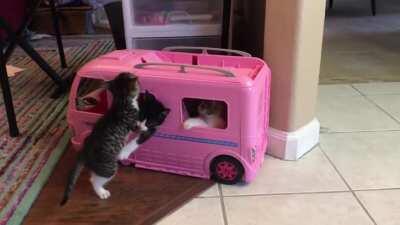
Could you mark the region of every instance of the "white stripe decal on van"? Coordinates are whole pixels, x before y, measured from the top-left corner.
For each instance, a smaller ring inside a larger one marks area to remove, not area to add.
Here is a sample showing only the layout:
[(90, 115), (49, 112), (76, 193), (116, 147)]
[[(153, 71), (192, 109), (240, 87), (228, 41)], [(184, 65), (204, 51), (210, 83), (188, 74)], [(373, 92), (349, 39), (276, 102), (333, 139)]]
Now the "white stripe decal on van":
[(233, 142), (229, 141), (219, 140), (203, 138), (199, 138), (195, 137), (185, 136), (170, 134), (157, 132), (157, 133), (154, 134), (154, 137), (162, 138), (167, 139), (175, 140), (180, 141), (184, 141), (200, 143), (218, 145), (230, 147), (237, 147), (239, 146), (238, 143)]

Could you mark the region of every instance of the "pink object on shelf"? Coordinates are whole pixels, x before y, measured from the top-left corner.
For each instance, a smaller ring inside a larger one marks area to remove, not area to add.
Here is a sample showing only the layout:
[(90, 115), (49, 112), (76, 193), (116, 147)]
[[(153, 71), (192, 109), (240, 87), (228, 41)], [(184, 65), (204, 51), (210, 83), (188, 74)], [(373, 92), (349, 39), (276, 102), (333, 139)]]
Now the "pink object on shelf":
[[(263, 162), (267, 144), (271, 74), (269, 68), (263, 60), (252, 57), (214, 55), (142, 50), (123, 50), (113, 52), (93, 60), (78, 71), (71, 89), (68, 112), (68, 123), (74, 134), (71, 141), (76, 150), (80, 150), (85, 138), (90, 134), (93, 124), (103, 114), (94, 112), (80, 111), (76, 108), (77, 91), (81, 80), (92, 79), (108, 81), (112, 79), (121, 72), (130, 72), (138, 76), (142, 91), (147, 90), (155, 95), (165, 106), (171, 110), (167, 118), (153, 137), (140, 147), (124, 164), (133, 164), (137, 167), (203, 178), (212, 178), (223, 183), (232, 184), (241, 180), (248, 182), (254, 179)], [(196, 127), (188, 130), (183, 128), (183, 124), (188, 115), (185, 111), (184, 99), (198, 99), (223, 101), (227, 107), (227, 125), (226, 129)], [(108, 108), (112, 101), (112, 97), (107, 91), (107, 101)]]
[(136, 22), (141, 25), (165, 25), (166, 21), (166, 12), (160, 11), (162, 12), (143, 12), (137, 15), (136, 18)]

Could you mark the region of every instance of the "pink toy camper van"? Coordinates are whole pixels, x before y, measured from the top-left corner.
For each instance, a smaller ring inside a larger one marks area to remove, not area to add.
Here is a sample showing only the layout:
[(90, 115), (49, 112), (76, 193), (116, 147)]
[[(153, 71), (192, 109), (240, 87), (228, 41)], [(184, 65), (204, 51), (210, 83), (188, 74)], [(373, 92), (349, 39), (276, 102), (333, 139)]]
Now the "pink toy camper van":
[[(263, 60), (248, 56), (237, 56), (188, 53), (169, 51), (128, 50), (113, 52), (95, 59), (84, 66), (77, 74), (73, 83), (69, 100), (68, 117), (68, 123), (73, 132), (72, 143), (76, 150), (81, 149), (84, 140), (90, 133), (93, 125), (97, 119), (103, 115), (111, 104), (112, 98), (111, 94), (101, 87), (103, 82), (111, 80), (121, 72), (130, 72), (138, 76), (142, 91), (147, 90), (171, 110), (165, 121), (159, 128), (155, 135), (146, 142), (122, 164), (131, 164), (137, 167), (203, 178), (211, 178), (222, 183), (233, 184), (239, 181), (249, 182), (254, 178), (262, 164), (267, 144), (268, 120), (269, 116), (270, 70)], [(214, 127), (184, 127), (185, 121), (196, 117), (196, 110), (200, 102), (216, 102), (220, 105), (221, 117), (224, 122), (222, 126)], [(96, 93), (97, 99), (81, 97), (92, 95)], [(89, 108), (86, 103), (93, 104)]]

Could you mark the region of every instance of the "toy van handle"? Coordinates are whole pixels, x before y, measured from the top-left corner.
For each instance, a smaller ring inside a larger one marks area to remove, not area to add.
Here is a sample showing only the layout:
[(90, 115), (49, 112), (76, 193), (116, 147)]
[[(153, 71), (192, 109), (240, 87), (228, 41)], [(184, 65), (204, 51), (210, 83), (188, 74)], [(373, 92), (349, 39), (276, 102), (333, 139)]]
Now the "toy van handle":
[(203, 54), (209, 54), (208, 51), (218, 51), (223, 52), (237, 54), (235, 55), (246, 57), (251, 57), (251, 54), (248, 53), (243, 51), (228, 49), (219, 48), (205, 47), (184, 46), (183, 46), (171, 46), (163, 49), (161, 50), (166, 51), (173, 51), (196, 50), (201, 50)]
[(143, 64), (138, 64), (134, 66), (134, 68), (139, 69), (150, 69), (152, 68), (147, 68), (145, 67), (154, 66), (164, 66), (175, 67), (179, 67), (179, 70), (176, 72), (183, 73), (187, 73), (186, 68), (192, 68), (196, 69), (207, 70), (219, 73), (227, 77), (235, 77), (235, 75), (231, 72), (226, 70), (215, 68), (203, 66), (198, 66), (181, 64), (167, 63), (141, 63)]

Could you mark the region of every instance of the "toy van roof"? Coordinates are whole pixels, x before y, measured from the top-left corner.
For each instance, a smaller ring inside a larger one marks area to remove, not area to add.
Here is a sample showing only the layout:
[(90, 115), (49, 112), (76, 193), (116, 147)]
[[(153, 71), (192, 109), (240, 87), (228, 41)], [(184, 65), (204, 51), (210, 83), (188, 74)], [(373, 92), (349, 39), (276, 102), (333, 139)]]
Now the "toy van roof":
[(80, 69), (77, 76), (96, 79), (111, 80), (120, 72), (130, 72), (140, 77), (155, 77), (161, 79), (186, 80), (192, 80), (198, 82), (209, 82), (216, 83), (235, 84), (241, 86), (252, 86), (254, 81), (262, 69), (269, 69), (264, 61), (260, 59), (252, 57), (232, 56), (215, 55), (175, 52), (163, 51), (141, 50), (118, 50), (99, 57), (89, 62)]

